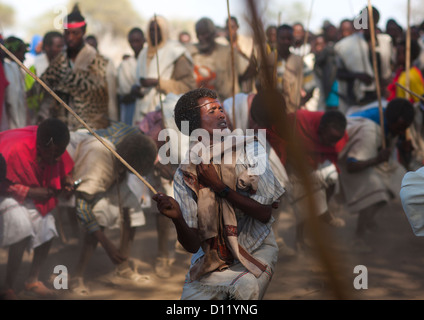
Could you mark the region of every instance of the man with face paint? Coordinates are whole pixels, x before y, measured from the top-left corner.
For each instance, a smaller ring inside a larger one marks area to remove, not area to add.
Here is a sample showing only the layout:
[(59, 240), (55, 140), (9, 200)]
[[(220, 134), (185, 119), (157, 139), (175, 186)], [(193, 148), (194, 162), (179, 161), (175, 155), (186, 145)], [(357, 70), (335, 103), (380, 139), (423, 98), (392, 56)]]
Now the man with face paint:
[[(198, 39), (198, 43), (192, 46), (190, 51), (194, 61), (194, 70), (197, 88), (205, 87), (214, 90), (218, 93), (220, 100), (223, 101), (233, 95), (233, 79), (232, 68), (231, 49), (228, 45), (224, 45), (216, 42), (216, 28), (212, 20), (208, 18), (202, 18), (196, 24), (196, 34)], [(249, 64), (249, 59), (241, 54), (239, 51), (235, 50), (234, 54), (235, 62), (236, 79), (235, 84), (235, 95), (240, 91), (240, 86), (238, 81), (238, 77), (243, 75)]]
[(139, 123), (147, 113), (154, 111), (156, 107), (160, 105), (160, 101), (169, 93), (182, 94), (190, 90), (195, 88), (195, 81), (193, 75), (193, 65), (191, 56), (186, 47), (178, 41), (170, 40), (167, 20), (159, 15), (151, 18), (148, 24), (147, 35), (147, 47), (144, 47), (138, 56), (136, 73), (141, 89), (141, 98), (137, 99), (136, 104), (136, 108), (133, 120), (134, 125)]
[[(176, 228), (179, 242), (188, 252), (193, 253), (191, 266), (186, 278), (181, 298), (194, 300), (221, 299), (257, 300), (263, 298), (274, 270), (278, 254), (278, 249), (271, 226), (274, 220), (271, 215), (273, 205), (282, 195), (284, 191), (271, 170), (262, 145), (252, 137), (242, 137), (234, 142), (235, 136), (226, 133), (228, 129), (225, 113), (214, 91), (204, 88), (200, 88), (187, 93), (178, 100), (174, 111), (176, 124), (182, 133), (193, 135), (201, 133), (201, 141), (194, 141), (190, 148), (190, 157), (179, 166), (174, 177), (174, 198), (158, 193), (153, 197), (160, 212), (171, 219)], [(183, 131), (184, 121), (188, 121), (188, 132)], [(202, 155), (195, 149), (200, 146)], [(224, 160), (229, 155), (232, 161)], [(196, 161), (198, 155), (202, 161)], [(222, 132), (216, 136), (216, 131)], [(255, 154), (261, 156), (255, 159)]]
[[(68, 16), (65, 25), (64, 38), (66, 47), (66, 51), (60, 54), (50, 65), (40, 78), (54, 91), (93, 129), (101, 129), (109, 126), (109, 119), (118, 120), (115, 92), (115, 82), (111, 80), (114, 74), (113, 66), (110, 61), (101, 55), (91, 46), (85, 43), (84, 38), (86, 30), (86, 23), (85, 19), (81, 14), (77, 5)], [(72, 131), (83, 127), (71, 114), (66, 115), (64, 108), (56, 104), (51, 111), (52, 116), (59, 117), (67, 122), (69, 129)]]
[(414, 118), (414, 108), (407, 99), (397, 98), (389, 102), (384, 109), (384, 127), (386, 142), (386, 148), (382, 149), (382, 138), (378, 107), (370, 107), (347, 116), (347, 130), (349, 141), (341, 152), (339, 158), (340, 182), (347, 209), (352, 213), (358, 213), (358, 217), (354, 243), (356, 250), (363, 252), (369, 252), (373, 249), (365, 241), (367, 232), (375, 230), (377, 226), (374, 218), (377, 213), (394, 198), (399, 195), (402, 178), (406, 172), (394, 155), (393, 150), (399, 135), (405, 134), (406, 129), (410, 126)]
[(53, 238), (57, 236), (54, 217), (51, 212), (57, 205), (59, 194), (69, 195), (73, 190), (73, 181), (71, 174), (74, 164), (66, 150), (70, 137), (69, 131), (66, 125), (60, 120), (51, 118), (43, 121), (40, 125), (5, 131), (0, 133), (0, 152), (3, 156), (7, 165), (6, 180), (2, 184), (0, 196), (0, 210), (2, 214), (0, 233), (0, 246), (9, 248), (9, 254), (3, 294), (4, 299), (17, 299), (14, 291), (19, 269), (25, 249), (34, 250), (34, 255), (28, 278), (25, 283), (25, 291), (38, 297), (51, 298), (55, 296), (55, 292), (44, 285), (38, 278), (43, 264), (47, 257)]

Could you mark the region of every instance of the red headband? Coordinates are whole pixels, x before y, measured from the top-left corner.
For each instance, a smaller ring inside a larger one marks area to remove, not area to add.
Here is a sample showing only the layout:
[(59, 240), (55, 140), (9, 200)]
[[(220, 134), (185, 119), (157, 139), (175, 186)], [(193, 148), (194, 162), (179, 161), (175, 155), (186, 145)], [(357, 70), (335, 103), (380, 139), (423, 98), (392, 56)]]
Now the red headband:
[(78, 28), (82, 27), (86, 25), (86, 23), (87, 22), (84, 21), (80, 22), (68, 23), (64, 24), (64, 29), (71, 29)]

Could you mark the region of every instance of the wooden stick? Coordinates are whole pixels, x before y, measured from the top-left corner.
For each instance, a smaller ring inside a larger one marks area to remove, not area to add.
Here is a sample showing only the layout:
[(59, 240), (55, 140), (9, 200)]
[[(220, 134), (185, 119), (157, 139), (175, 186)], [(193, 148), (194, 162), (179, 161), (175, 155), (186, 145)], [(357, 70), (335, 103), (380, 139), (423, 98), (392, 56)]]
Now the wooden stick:
[[(278, 60), (278, 56), (277, 43), (274, 51), (275, 53), (275, 58), (274, 75), (274, 83), (277, 88), (278, 79), (277, 78), (277, 70)], [(278, 18), (277, 31), (278, 29), (278, 28), (281, 24), (281, 12), (279, 12), (278, 14)]]
[[(162, 124), (164, 129), (166, 128), (165, 125), (165, 119), (163, 105), (161, 94), (160, 81), (160, 74), (159, 61), (158, 50), (156, 47), (156, 54), (155, 52), (156, 57), (156, 61), (158, 78), (158, 92), (160, 104), (161, 111), (162, 117)], [(154, 14), (155, 28), (155, 45), (157, 48), (158, 44), (158, 26), (156, 14)]]
[(310, 10), (309, 13), (306, 26), (305, 25), (306, 30), (305, 34), (303, 47), (302, 54), (302, 59), (306, 54), (306, 45), (308, 42), (309, 35), (310, 31), (309, 32), (310, 25), (310, 21), (311, 19), (314, 2), (314, 0), (311, 0)]
[[(405, 58), (405, 87), (410, 90), (410, 75), (411, 61), (410, 63), (411, 57), (411, 38), (410, 17), (410, 0), (408, 0), (407, 3), (407, 27), (406, 38), (406, 42), (405, 51), (406, 49)], [(409, 100), (409, 94), (407, 91), (406, 95), (406, 99)]]
[(76, 114), (72, 108), (71, 108), (53, 91), (37, 76), (31, 72), (28, 68), (24, 66), (18, 58), (12, 53), (2, 44), (0, 42), (0, 48), (6, 52), (9, 56), (11, 58), (28, 74), (36, 81), (50, 94), (64, 107), (95, 137), (123, 164), (143, 182), (155, 195), (157, 192), (137, 171), (133, 168), (112, 148), (96, 133), (87, 125), (85, 121)]
[[(292, 154), (294, 161), (294, 165), (298, 170), (301, 180), (304, 184), (307, 197), (307, 213), (310, 223), (312, 240), (317, 251), (318, 257), (326, 270), (331, 287), (336, 298), (343, 299), (349, 298), (342, 279), (338, 276), (339, 272), (336, 265), (335, 253), (329, 250), (328, 244), (330, 241), (326, 237), (330, 234), (327, 232), (323, 232), (318, 221), (317, 208), (313, 194), (311, 178), (304, 154), (299, 143), (295, 143), (292, 139), (288, 145), (288, 152)], [(261, 20), (259, 18), (255, 0), (246, 0), (247, 6), (249, 8), (251, 16), (251, 26), (253, 31), (260, 55), (263, 59), (262, 63), (264, 66), (261, 71), (264, 73), (264, 88), (273, 89), (273, 73), (268, 66), (264, 44), (266, 43)], [(264, 108), (269, 108), (273, 118), (273, 122), (279, 124), (276, 128), (278, 135), (283, 138), (287, 137), (289, 124), (285, 115), (287, 113), (278, 102), (273, 99), (265, 97), (268, 101), (264, 104)]]
[(423, 102), (424, 102), (424, 97), (421, 96), (414, 92), (397, 82), (395, 84), (402, 89), (407, 93), (415, 97)]
[[(309, 35), (310, 22), (313, 8), (314, 0), (311, 0), (310, 10), (308, 16), (307, 22), (305, 28), (306, 28), (305, 33), (304, 41), (303, 45), (303, 49), (301, 53), (302, 61), (304, 64), (303, 60), (306, 53), (306, 45), (308, 41)], [(303, 77), (299, 77), (299, 81), (298, 86), (299, 90), (296, 103), (297, 103), (296, 109), (294, 113), (294, 119), (293, 134), (293, 138), (294, 140), (296, 135), (297, 117), (297, 112), (296, 112), (301, 106), (300, 104), (302, 99), (301, 94), (301, 90), (303, 82)]]
[(232, 98), (233, 96), (232, 105), (232, 109), (233, 119), (232, 123), (233, 127), (233, 130), (236, 129), (236, 124), (235, 103), (235, 90), (236, 78), (235, 61), (233, 43), (233, 39), (231, 29), (231, 18), (229, 0), (227, 0), (227, 9), (228, 19), (227, 26), (229, 34), (230, 42), (231, 55), (232, 73)]
[(384, 126), (384, 117), (381, 96), (380, 80), (379, 78), (377, 62), (376, 47), (375, 37), (376, 37), (374, 21), (372, 5), (371, 4), (371, 0), (368, 0), (368, 20), (369, 18), (368, 24), (370, 28), (370, 32), (372, 49), (372, 55), (373, 65), (377, 95), (379, 108), (380, 120), (380, 125), (382, 140), (382, 148), (384, 149), (386, 146)]

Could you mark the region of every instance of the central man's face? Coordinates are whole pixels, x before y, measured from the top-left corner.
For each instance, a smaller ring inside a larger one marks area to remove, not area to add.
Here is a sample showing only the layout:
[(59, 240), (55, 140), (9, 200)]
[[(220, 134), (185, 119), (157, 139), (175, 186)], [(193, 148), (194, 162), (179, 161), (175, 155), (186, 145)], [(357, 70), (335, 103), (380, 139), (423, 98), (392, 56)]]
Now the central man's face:
[(222, 130), (228, 128), (226, 118), (223, 107), (222, 107), (220, 102), (216, 99), (210, 98), (202, 98), (198, 100), (198, 105), (204, 105), (200, 108), (201, 128), (207, 131), (211, 135), (213, 135), (213, 130), (216, 129)]

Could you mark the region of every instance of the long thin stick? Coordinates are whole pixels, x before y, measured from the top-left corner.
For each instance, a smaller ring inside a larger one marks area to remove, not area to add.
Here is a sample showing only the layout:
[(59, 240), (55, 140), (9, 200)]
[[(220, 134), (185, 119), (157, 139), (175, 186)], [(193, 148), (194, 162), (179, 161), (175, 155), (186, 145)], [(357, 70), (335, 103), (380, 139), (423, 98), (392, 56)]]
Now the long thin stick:
[(314, 0), (311, 0), (310, 10), (309, 13), (306, 26), (304, 41), (303, 45), (302, 56), (303, 58), (306, 54), (306, 46), (308, 42), (309, 38), (310, 30), (309, 32), (311, 18), (312, 14), (313, 7), (314, 3)]
[[(308, 42), (309, 34), (310, 22), (313, 8), (314, 0), (311, 0), (311, 3), (307, 21), (306, 26), (304, 41), (303, 45), (303, 49), (301, 52), (302, 61), (306, 53), (306, 45)], [(299, 91), (297, 97), (296, 103), (297, 103), (296, 109), (294, 113), (294, 124), (295, 124), (293, 128), (293, 139), (295, 139), (296, 132), (297, 118), (297, 109), (301, 107), (300, 104), (301, 100), (301, 90), (303, 78), (299, 76), (299, 81), (298, 85)]]
[(36, 81), (50, 94), (64, 107), (96, 138), (123, 164), (143, 182), (155, 195), (157, 192), (137, 171), (133, 168), (112, 148), (96, 133), (87, 125), (85, 121), (80, 118), (74, 111), (72, 108), (71, 108), (55, 93), (40, 79), (21, 63), (22, 62), (2, 44), (0, 42), (0, 48), (6, 52), (9, 56), (11, 58), (28, 74)]
[(236, 129), (236, 123), (235, 104), (235, 87), (236, 79), (235, 62), (234, 53), (233, 42), (233, 38), (231, 30), (231, 23), (232, 19), (231, 18), (229, 0), (227, 0), (227, 8), (228, 20), (227, 25), (230, 41), (231, 56), (232, 72), (232, 98), (233, 96), (232, 103), (233, 125), (233, 129)]
[[(274, 76), (274, 83), (276, 87), (277, 85), (278, 80), (277, 77), (277, 71), (278, 59), (278, 55), (277, 44), (274, 50), (275, 54), (275, 59)], [(278, 29), (278, 28), (281, 24), (281, 12), (279, 12), (278, 14), (278, 18), (277, 31)]]
[[(161, 109), (162, 119), (163, 128), (165, 129), (165, 119), (163, 105), (161, 94), (160, 83), (160, 74), (159, 61), (158, 50), (156, 47), (156, 54), (155, 52), (156, 57), (156, 61), (158, 78), (158, 92), (160, 104)], [(154, 14), (155, 28), (155, 45), (157, 48), (158, 44), (158, 25), (157, 21), (156, 14)]]
[(395, 84), (402, 89), (407, 93), (415, 97), (423, 102), (424, 102), (424, 97), (421, 96), (414, 92), (397, 82)]
[[(326, 237), (329, 233), (321, 232), (316, 210), (315, 200), (312, 194), (312, 184), (305, 159), (304, 154), (299, 143), (290, 142), (287, 147), (289, 152), (293, 154), (294, 164), (299, 173), (301, 181), (304, 181), (305, 191), (307, 195), (308, 208), (307, 212), (311, 228), (311, 235), (317, 250), (318, 256), (327, 271), (327, 275), (330, 281), (334, 293), (337, 298), (342, 299), (348, 298), (347, 292), (344, 288), (344, 284), (339, 276), (334, 257), (334, 253), (329, 251), (328, 243), (330, 243)], [(269, 96), (263, 106), (270, 109), (274, 122), (279, 124), (276, 128), (278, 135), (283, 139), (287, 136), (289, 124), (285, 116), (286, 112), (285, 108), (276, 101)], [(261, 20), (259, 18), (255, 0), (246, 0), (247, 5), (250, 10), (251, 18), (251, 26), (254, 33), (256, 43), (258, 43), (258, 49), (261, 57), (266, 57), (266, 51), (263, 44), (266, 44)], [(268, 65), (268, 61), (263, 59), (263, 66), (262, 70), (264, 79), (264, 88), (272, 88), (273, 78), (273, 74)]]
[(373, 13), (373, 9), (371, 4), (371, 0), (368, 0), (368, 14), (370, 31), (372, 50), (372, 55), (373, 65), (375, 80), (377, 95), (379, 108), (380, 120), (380, 125), (382, 140), (382, 148), (384, 149), (386, 146), (384, 126), (384, 117), (382, 104), (381, 97), (381, 93), (380, 82), (377, 63), (376, 47), (375, 36), (376, 35), (375, 30), (374, 20)]
[[(405, 84), (406, 88), (410, 89), (410, 75), (411, 61), (410, 63), (411, 57), (411, 48), (410, 50), (411, 42), (411, 38), (410, 17), (410, 0), (408, 0), (407, 3), (407, 25), (406, 40), (406, 44), (405, 48), (406, 52), (405, 57)], [(409, 95), (407, 92), (406, 97), (406, 99), (410, 100), (409, 99)]]

